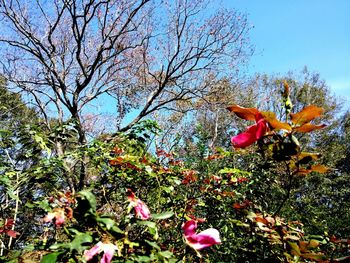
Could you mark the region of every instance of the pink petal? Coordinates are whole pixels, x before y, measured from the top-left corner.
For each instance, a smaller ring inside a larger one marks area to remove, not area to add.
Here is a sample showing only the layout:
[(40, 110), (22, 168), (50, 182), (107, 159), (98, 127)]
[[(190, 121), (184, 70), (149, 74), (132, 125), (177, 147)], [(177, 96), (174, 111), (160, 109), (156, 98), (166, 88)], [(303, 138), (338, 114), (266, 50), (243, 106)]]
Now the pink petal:
[(194, 220), (190, 220), (185, 223), (182, 227), (184, 231), (185, 238), (188, 245), (197, 250), (201, 250), (202, 249), (216, 244), (220, 244), (221, 242), (220, 236), (219, 231), (213, 228), (210, 228), (201, 232), (198, 234), (194, 233), (197, 227), (197, 222)]
[(146, 204), (142, 201), (139, 199), (138, 198), (136, 204), (134, 208), (135, 208), (136, 215), (143, 220), (146, 220), (150, 218), (150, 211)]
[(235, 136), (231, 138), (232, 145), (236, 148), (244, 148), (249, 146), (264, 136), (267, 130), (267, 126), (265, 121), (263, 120), (265, 119), (260, 119), (256, 124), (249, 127), (246, 131)]
[(88, 261), (92, 259), (95, 255), (100, 253), (102, 250), (103, 243), (102, 242), (98, 242), (96, 245), (89, 250), (85, 250), (84, 253), (84, 257), (86, 261)]
[(252, 144), (256, 141), (257, 141), (256, 136), (257, 127), (258, 126), (254, 125), (250, 127), (246, 131), (235, 136), (231, 138), (231, 141), (234, 147), (237, 148), (244, 148), (251, 145)]
[(265, 118), (263, 116), (259, 111), (256, 115), (255, 113), (255, 121), (257, 122)]
[(266, 134), (267, 130), (267, 124), (265, 120), (264, 119), (260, 119), (257, 123), (256, 138), (258, 140), (260, 139)]
[(203, 231), (198, 234), (197, 235), (197, 240), (200, 242), (204, 242), (206, 240), (211, 239), (214, 243), (215, 244), (220, 244), (221, 242), (220, 235), (218, 230), (214, 228), (210, 228)]
[(193, 235), (186, 238), (188, 245), (189, 245), (195, 249), (198, 250), (205, 249), (203, 248), (209, 247), (216, 244), (220, 244), (221, 242), (218, 230), (214, 229), (215, 228), (210, 228), (198, 234)]
[(104, 244), (103, 246), (104, 254), (102, 258), (101, 259), (100, 263), (110, 263), (117, 248), (115, 245), (111, 244)]
[(197, 228), (197, 222), (194, 220), (191, 220), (187, 221), (187, 222), (183, 224), (182, 228), (184, 232), (185, 237), (189, 237), (190, 236), (195, 235), (195, 232)]

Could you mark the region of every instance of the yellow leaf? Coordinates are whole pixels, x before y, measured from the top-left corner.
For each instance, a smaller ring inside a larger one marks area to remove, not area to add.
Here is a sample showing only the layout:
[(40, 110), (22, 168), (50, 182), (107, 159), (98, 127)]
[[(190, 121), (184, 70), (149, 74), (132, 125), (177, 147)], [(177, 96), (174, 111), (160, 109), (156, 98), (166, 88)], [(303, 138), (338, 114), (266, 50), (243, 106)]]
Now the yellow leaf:
[(305, 152), (301, 152), (298, 156), (298, 163), (301, 164), (307, 164), (312, 161), (315, 160), (319, 159), (322, 155), (319, 153), (313, 153)]
[(308, 246), (310, 248), (316, 248), (320, 245), (319, 241), (313, 239), (308, 242), (309, 243)]
[(303, 110), (297, 113), (293, 114), (292, 113), (290, 114), (292, 122), (297, 125), (301, 125), (305, 123), (309, 122), (317, 117), (321, 116), (324, 110), (322, 108), (312, 105), (305, 107)]
[(243, 119), (248, 120), (255, 120), (255, 116), (259, 113), (258, 109), (254, 108), (245, 108), (238, 105), (232, 105), (226, 108), (228, 109), (228, 110), (235, 113), (237, 116)]

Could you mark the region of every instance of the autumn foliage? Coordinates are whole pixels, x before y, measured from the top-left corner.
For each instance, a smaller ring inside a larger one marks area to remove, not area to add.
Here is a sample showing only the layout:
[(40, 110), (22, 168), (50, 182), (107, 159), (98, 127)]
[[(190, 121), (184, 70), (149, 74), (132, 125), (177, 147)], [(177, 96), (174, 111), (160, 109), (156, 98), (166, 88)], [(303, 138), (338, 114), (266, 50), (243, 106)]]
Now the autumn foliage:
[[(209, 262), (241, 262), (248, 260), (274, 262), (344, 262), (349, 258), (344, 252), (341, 257), (335, 258), (334, 253), (348, 247), (348, 242), (330, 235), (308, 233), (304, 230), (305, 222), (284, 216), (295, 186), (311, 174), (327, 173), (331, 169), (320, 164), (321, 153), (305, 151), (298, 139), (299, 134), (315, 132), (327, 125), (315, 123), (323, 112), (322, 108), (311, 105), (294, 114), (286, 85), (283, 93), (285, 114), (282, 119), (274, 113), (235, 105), (226, 108), (238, 117), (254, 123), (231, 138), (232, 146), (228, 149), (218, 149), (202, 158), (190, 161), (178, 152), (157, 148), (153, 150), (146, 147), (151, 134), (156, 135), (158, 128), (151, 131), (141, 127), (120, 135), (112, 141), (94, 141), (88, 148), (72, 151), (67, 158), (78, 158), (83, 150), (89, 157), (91, 171), (87, 187), (79, 192), (68, 191), (67, 187), (60, 189), (52, 189), (39, 195), (38, 200), (28, 206), (35, 210), (35, 240), (25, 239), (26, 246), (32, 242), (31, 249), (16, 249), (20, 253), (4, 252), (2, 257), (17, 263), (32, 257), (47, 262), (191, 262), (205, 260)], [(9, 238), (16, 239), (25, 234), (25, 229), (17, 228), (15, 220), (7, 218), (0, 222), (0, 237), (3, 241)], [(284, 188), (283, 193), (268, 191), (261, 193), (261, 188), (265, 185), (272, 187), (278, 183)], [(247, 170), (236, 168), (235, 157), (243, 164), (248, 157)], [(59, 172), (61, 163), (49, 159)], [(273, 199), (273, 194), (279, 194), (278, 198)], [(271, 200), (261, 197), (269, 195)], [(34, 171), (39, 174), (41, 167)]]

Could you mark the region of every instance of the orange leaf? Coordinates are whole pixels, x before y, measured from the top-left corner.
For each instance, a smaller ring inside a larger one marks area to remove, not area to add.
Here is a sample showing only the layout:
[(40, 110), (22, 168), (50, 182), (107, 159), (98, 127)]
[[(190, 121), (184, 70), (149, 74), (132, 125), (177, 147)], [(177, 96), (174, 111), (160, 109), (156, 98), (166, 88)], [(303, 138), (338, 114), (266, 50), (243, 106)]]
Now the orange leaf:
[(239, 117), (246, 120), (255, 120), (255, 116), (260, 112), (255, 108), (245, 108), (238, 105), (230, 105), (232, 106), (227, 107), (228, 110), (235, 113), (238, 117)]
[(307, 252), (310, 250), (308, 249), (313, 249), (317, 248), (320, 244), (317, 240), (311, 240), (307, 241), (300, 241), (299, 244), (300, 250), (303, 252)]
[(290, 252), (294, 255), (300, 256), (301, 254), (300, 249), (298, 245), (299, 244), (297, 244), (293, 242), (288, 242), (289, 246), (290, 246), (292, 251)]
[(308, 242), (308, 247), (311, 248), (316, 248), (320, 245), (319, 241), (315, 240), (314, 241), (313, 239)]
[(246, 207), (238, 203), (234, 203), (233, 206), (234, 209), (241, 209)]
[(319, 125), (315, 125), (310, 123), (307, 123), (303, 124), (303, 125), (293, 129), (294, 131), (306, 133), (306, 132), (310, 132), (312, 131), (321, 129), (327, 126), (328, 125), (323, 124)]
[(303, 252), (303, 253), (308, 251), (307, 247), (308, 247), (309, 242), (307, 241), (299, 241), (299, 247), (301, 252)]
[(109, 164), (113, 166), (114, 165), (119, 165), (124, 163), (124, 158), (120, 156), (121, 157), (117, 157), (111, 160), (109, 160)]
[(249, 206), (251, 203), (249, 200), (245, 200), (244, 202), (240, 204), (241, 203), (234, 203), (233, 208), (236, 209), (243, 209)]
[(292, 130), (291, 126), (287, 123), (283, 122), (280, 122), (276, 117), (275, 113), (271, 112), (262, 112), (262, 115), (264, 118), (269, 124), (272, 128), (272, 129), (279, 130), (285, 130), (290, 131)]
[(289, 84), (288, 83), (285, 79), (283, 82), (284, 90), (284, 91), (282, 95), (282, 96), (286, 98), (289, 96), (290, 92)]
[(312, 105), (305, 107), (303, 110), (297, 113), (293, 114), (292, 113), (290, 114), (291, 118), (291, 120), (294, 124), (301, 125), (305, 123), (309, 122), (317, 117), (321, 116), (322, 112), (323, 114), (324, 109), (313, 105)]
[(305, 169), (303, 168), (301, 168), (296, 171), (296, 175), (306, 176), (307, 175), (311, 172), (311, 170)]
[(313, 165), (311, 168), (312, 171), (314, 172), (323, 173), (327, 173), (330, 169), (323, 165), (317, 164), (318, 165)]
[(256, 217), (255, 220), (257, 222), (259, 222), (265, 225), (268, 225), (270, 223), (264, 218), (260, 217)]

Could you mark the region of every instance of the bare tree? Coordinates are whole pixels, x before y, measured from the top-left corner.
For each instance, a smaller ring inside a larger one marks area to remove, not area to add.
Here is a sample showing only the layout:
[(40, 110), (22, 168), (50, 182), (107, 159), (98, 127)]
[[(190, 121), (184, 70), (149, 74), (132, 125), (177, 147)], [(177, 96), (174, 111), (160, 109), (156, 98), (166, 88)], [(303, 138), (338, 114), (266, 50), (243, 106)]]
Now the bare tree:
[[(210, 1), (200, 0), (177, 0), (168, 2), (159, 0), (35, 0), (29, 1), (15, 0), (0, 0), (0, 31), (2, 73), (16, 90), (20, 90), (39, 110), (50, 129), (50, 116), (62, 121), (71, 117), (76, 120), (80, 145), (87, 141), (83, 118), (91, 105), (108, 97), (115, 109), (115, 118), (119, 124), (131, 110), (137, 112), (136, 117), (123, 127), (116, 127), (120, 131), (126, 131), (146, 116), (162, 109), (174, 110), (178, 101), (191, 101), (204, 95), (211, 84), (207, 76), (223, 76), (237, 69), (239, 64), (247, 58), (251, 51), (247, 36), (249, 27), (245, 16), (233, 11), (220, 10), (214, 13), (209, 11)], [(57, 152), (63, 152), (57, 144)]]

